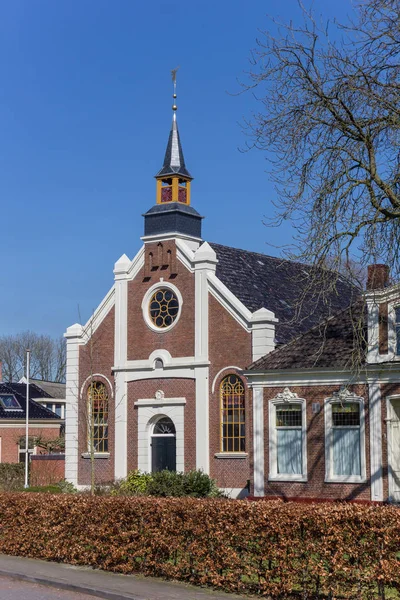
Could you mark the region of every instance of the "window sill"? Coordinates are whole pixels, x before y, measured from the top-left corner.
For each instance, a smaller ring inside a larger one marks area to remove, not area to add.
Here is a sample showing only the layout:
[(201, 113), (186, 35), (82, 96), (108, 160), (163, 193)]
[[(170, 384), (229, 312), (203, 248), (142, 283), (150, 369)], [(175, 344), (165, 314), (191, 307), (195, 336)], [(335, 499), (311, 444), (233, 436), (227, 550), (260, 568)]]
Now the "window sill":
[[(110, 453), (108, 452), (95, 452), (94, 454), (94, 458), (97, 459), (107, 459), (110, 457)], [(85, 459), (89, 459), (91, 458), (91, 454), (90, 452), (86, 452), (81, 454), (81, 457)]]
[(363, 477), (351, 476), (347, 477), (325, 478), (325, 483), (356, 483), (358, 484), (367, 483), (367, 478)]
[(305, 476), (301, 475), (296, 475), (282, 474), (280, 475), (273, 475), (268, 478), (269, 483), (270, 482), (298, 482), (307, 483), (309, 479)]
[(214, 457), (218, 459), (245, 459), (248, 457), (248, 453), (244, 452), (219, 452), (221, 453), (216, 453), (215, 452)]

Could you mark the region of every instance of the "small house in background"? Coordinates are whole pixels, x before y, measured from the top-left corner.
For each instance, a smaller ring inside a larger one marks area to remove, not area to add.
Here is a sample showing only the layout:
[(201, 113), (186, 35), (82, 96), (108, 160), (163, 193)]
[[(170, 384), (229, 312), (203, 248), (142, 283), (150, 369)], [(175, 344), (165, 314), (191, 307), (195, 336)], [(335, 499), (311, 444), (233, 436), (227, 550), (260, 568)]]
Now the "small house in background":
[[(26, 384), (22, 382), (16, 383), (0, 383), (0, 463), (17, 463), (25, 460), (25, 434), (26, 412)], [(29, 450), (32, 455), (46, 453), (46, 442), (59, 439), (64, 423), (63, 419), (41, 403), (52, 403), (55, 399), (43, 389), (32, 382), (29, 387)]]
[[(30, 384), (34, 384), (36, 388), (40, 388), (43, 392), (43, 397), (35, 397), (35, 401), (44, 406), (53, 412), (59, 417), (64, 420), (65, 416), (66, 388), (66, 383), (61, 383), (35, 379), (30, 379)], [(26, 384), (26, 378), (22, 377), (19, 382)]]

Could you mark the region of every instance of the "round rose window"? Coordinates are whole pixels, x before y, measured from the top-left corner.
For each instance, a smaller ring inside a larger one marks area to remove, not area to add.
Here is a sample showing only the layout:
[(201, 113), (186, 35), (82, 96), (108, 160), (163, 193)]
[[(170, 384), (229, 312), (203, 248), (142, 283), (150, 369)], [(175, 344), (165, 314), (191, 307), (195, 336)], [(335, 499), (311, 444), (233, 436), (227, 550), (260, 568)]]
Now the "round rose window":
[(178, 315), (179, 309), (179, 302), (177, 297), (173, 291), (169, 289), (158, 289), (151, 297), (149, 305), (149, 315), (152, 323), (159, 328), (166, 328), (172, 325)]

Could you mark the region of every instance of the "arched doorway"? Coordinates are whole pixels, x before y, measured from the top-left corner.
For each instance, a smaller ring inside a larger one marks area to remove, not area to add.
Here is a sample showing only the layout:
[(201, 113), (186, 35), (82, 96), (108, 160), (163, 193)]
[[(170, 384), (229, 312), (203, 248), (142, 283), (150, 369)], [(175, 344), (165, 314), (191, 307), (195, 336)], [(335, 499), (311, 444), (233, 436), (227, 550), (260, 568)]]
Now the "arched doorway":
[(151, 437), (151, 458), (152, 472), (155, 472), (167, 469), (171, 471), (176, 471), (176, 431), (173, 422), (169, 417), (163, 416), (156, 421), (154, 425)]

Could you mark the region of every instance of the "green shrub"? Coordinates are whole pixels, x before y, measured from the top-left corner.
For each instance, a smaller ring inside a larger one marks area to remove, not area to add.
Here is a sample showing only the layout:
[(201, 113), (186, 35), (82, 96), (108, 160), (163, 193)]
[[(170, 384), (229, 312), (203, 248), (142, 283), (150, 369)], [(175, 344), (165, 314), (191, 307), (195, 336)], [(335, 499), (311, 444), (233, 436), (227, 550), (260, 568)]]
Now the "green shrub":
[(159, 497), (181, 497), (185, 495), (184, 486), (184, 475), (180, 472), (165, 470), (163, 470), (158, 472), (152, 473), (151, 477), (148, 482), (147, 489), (147, 494)]
[(111, 490), (111, 495), (127, 495), (131, 496), (140, 495), (146, 495), (149, 483), (152, 477), (151, 474), (144, 473), (139, 470), (136, 470), (129, 472), (126, 478), (116, 482)]
[(112, 485), (109, 493), (113, 496), (123, 495), (132, 496), (142, 496), (147, 495), (159, 497), (181, 497), (188, 496), (200, 498), (211, 497), (223, 497), (214, 480), (200, 470), (194, 470), (184, 473), (174, 471), (164, 470), (150, 474), (136, 470), (130, 472), (126, 479), (121, 480)]
[(0, 463), (0, 491), (16, 491), (22, 489), (24, 485), (25, 467), (24, 463)]
[(61, 493), (66, 493), (70, 494), (77, 493), (77, 489), (72, 483), (65, 480), (62, 480), (56, 484), (59, 489)]
[(183, 488), (184, 494), (182, 495), (200, 498), (211, 497), (223, 497), (223, 493), (219, 489), (214, 479), (211, 479), (209, 475), (200, 470), (192, 470), (184, 474), (183, 479)]

